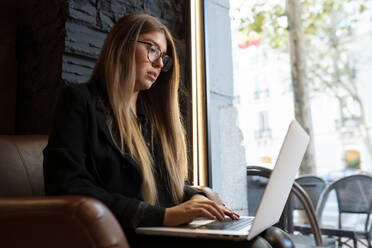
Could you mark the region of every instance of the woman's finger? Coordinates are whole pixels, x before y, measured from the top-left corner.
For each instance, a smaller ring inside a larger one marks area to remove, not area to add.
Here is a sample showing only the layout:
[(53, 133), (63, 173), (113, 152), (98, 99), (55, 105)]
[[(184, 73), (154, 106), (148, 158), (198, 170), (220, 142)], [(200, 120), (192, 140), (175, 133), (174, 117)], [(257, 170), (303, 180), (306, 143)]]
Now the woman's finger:
[(225, 220), (225, 216), (223, 212), (220, 208), (217, 207), (219, 206), (215, 206), (212, 204), (209, 204), (205, 205), (205, 208), (215, 216), (219, 221), (223, 221)]
[(228, 207), (222, 206), (221, 207), (224, 212), (224, 214), (235, 220), (239, 219), (240, 216), (236, 213), (230, 209), (226, 208)]
[[(224, 214), (219, 211), (219, 209), (214, 208), (214, 206), (208, 202), (206, 201), (199, 201), (193, 204), (195, 205), (191, 208), (198, 209), (202, 209), (209, 212), (209, 213), (216, 218), (213, 219), (218, 219), (219, 221), (223, 221), (224, 219)], [(203, 216), (198, 216), (201, 217)]]
[(221, 221), (225, 220), (225, 215), (222, 209), (214, 202), (208, 199), (200, 201), (200, 200), (193, 202), (199, 206), (205, 208), (207, 208), (213, 215), (217, 217), (217, 219)]
[(224, 214), (225, 216), (223, 209), (220, 208), (222, 207), (213, 201), (209, 200), (209, 202), (213, 207), (213, 208), (217, 210), (224, 219)]
[(235, 219), (235, 215), (234, 214), (231, 210), (227, 209), (224, 209), (224, 214), (233, 219)]
[(196, 211), (198, 211), (197, 214), (198, 217), (205, 217), (212, 220), (217, 218), (214, 216), (216, 215), (214, 215), (209, 211), (204, 208), (201, 208)]

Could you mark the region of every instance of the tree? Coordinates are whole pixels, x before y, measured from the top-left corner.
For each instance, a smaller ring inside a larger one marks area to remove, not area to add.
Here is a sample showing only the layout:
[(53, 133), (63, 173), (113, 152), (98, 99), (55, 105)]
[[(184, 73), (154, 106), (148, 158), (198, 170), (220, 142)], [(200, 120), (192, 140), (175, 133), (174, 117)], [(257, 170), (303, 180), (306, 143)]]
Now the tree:
[[(364, 143), (370, 156), (372, 156), (372, 145), (366, 121), (364, 106), (362, 99), (361, 99), (358, 85), (356, 81), (357, 73), (356, 66), (358, 62), (356, 57), (345, 48), (345, 43), (352, 39), (356, 25), (361, 14), (366, 10), (365, 1), (361, 1), (345, 2), (341, 1), (328, 3), (327, 8), (327, 15), (322, 18), (322, 25), (317, 21), (316, 26), (318, 24), (317, 35), (312, 35), (312, 40), (318, 39), (318, 43), (322, 43), (323, 49), (318, 49), (314, 50), (312, 59), (308, 59), (313, 63), (308, 75), (317, 83), (312, 86), (313, 92), (319, 92), (328, 94), (338, 99), (341, 104), (343, 103), (345, 98), (350, 98), (356, 103), (358, 112), (350, 110), (351, 114), (348, 118), (352, 118), (355, 123), (362, 131)], [(342, 124), (345, 120), (341, 119), (340, 121)], [(350, 106), (345, 105), (346, 108)]]
[(301, 16), (302, 10), (300, 0), (286, 0), (286, 13), (288, 20), (289, 43), (291, 67), (291, 80), (293, 88), (294, 97), (295, 115), (296, 119), (301, 123), (310, 136), (310, 142), (300, 168), (300, 174), (315, 174), (316, 172), (315, 156), (313, 138), (313, 132), (311, 115), (311, 111), (308, 86), (306, 74), (306, 57), (304, 46), (304, 37)]
[[(331, 0), (320, 1), (316, 0), (287, 0), (285, 6), (283, 1), (276, 0), (272, 1), (244, 1), (240, 9), (235, 10), (239, 13), (244, 8), (245, 16), (241, 16), (239, 20), (241, 30), (247, 32), (247, 36), (251, 37), (259, 35), (264, 43), (281, 53), (291, 53), (291, 65), (292, 83), (295, 102), (295, 116), (305, 127), (312, 136), (309, 96), (309, 91), (327, 93), (339, 99), (346, 95), (350, 96), (358, 103), (360, 111), (360, 123), (366, 134), (365, 142), (372, 157), (372, 150), (364, 115), (364, 109), (355, 80), (356, 76), (355, 63), (351, 56), (347, 55), (341, 44), (345, 39), (353, 35), (353, 27), (358, 21), (359, 15), (367, 9), (366, 4), (369, 0), (347, 0), (343, 1)], [(300, 173), (315, 172), (315, 164), (311, 146), (300, 169)], [(306, 78), (311, 78), (311, 85), (307, 85)], [(303, 7), (303, 13), (298, 9)], [(307, 49), (302, 48), (304, 43)], [(306, 77), (306, 67), (308, 73)]]
[[(306, 61), (304, 45), (304, 39), (301, 14), (301, 3), (297, 0), (287, 0), (285, 6), (279, 1), (275, 3), (271, 6), (267, 8), (267, 3), (255, 3), (250, 10), (255, 14), (240, 19), (242, 27), (252, 34), (247, 35), (264, 33), (263, 37), (267, 37), (266, 42), (273, 48), (288, 53), (289, 48), (291, 67), (291, 79), (294, 99), (295, 113), (295, 117), (310, 135), (310, 143), (306, 152), (300, 168), (300, 174), (313, 174), (316, 172), (315, 157), (312, 126), (310, 101), (309, 97), (306, 73)], [(287, 18), (288, 21), (283, 21), (283, 18)]]

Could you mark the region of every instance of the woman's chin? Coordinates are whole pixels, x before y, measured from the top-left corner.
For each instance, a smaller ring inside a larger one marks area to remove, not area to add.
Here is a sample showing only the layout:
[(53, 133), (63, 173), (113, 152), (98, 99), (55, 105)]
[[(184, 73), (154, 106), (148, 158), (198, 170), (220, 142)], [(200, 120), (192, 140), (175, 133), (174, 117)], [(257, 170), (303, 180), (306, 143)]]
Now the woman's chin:
[(141, 85), (140, 90), (149, 90), (152, 86), (154, 82), (148, 80), (143, 84)]

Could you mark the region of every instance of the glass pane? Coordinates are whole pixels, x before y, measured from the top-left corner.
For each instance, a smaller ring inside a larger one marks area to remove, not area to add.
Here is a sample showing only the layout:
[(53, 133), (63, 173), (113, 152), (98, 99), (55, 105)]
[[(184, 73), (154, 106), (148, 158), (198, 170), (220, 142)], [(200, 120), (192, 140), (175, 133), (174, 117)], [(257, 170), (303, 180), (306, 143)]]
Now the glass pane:
[[(286, 12), (286, 1), (276, 0), (267, 1), (257, 0), (206, 0), (205, 4), (206, 56), (207, 79), (209, 148), (212, 185), (224, 191), (224, 176), (236, 176), (234, 171), (248, 165), (259, 165), (272, 168), (289, 123), (295, 116), (290, 63), (288, 26)], [(365, 0), (345, 1), (332, 1), (302, 0), (302, 24), (304, 35), (306, 66), (306, 75), (310, 100), (315, 151), (316, 173), (330, 182), (342, 176), (360, 172), (372, 173), (372, 145), (370, 128), (372, 124), (372, 101), (369, 95), (372, 90), (372, 48), (372, 1)], [(358, 166), (349, 171), (350, 163), (346, 158), (347, 151), (355, 151), (358, 155)], [(229, 12), (229, 25), (226, 24), (226, 12)]]

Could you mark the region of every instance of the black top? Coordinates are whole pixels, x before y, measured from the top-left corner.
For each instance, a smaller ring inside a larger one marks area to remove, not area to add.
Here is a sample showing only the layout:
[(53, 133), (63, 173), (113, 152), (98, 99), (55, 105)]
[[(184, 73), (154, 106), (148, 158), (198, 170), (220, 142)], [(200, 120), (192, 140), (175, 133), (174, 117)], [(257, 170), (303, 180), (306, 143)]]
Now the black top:
[[(45, 190), (47, 195), (86, 195), (98, 199), (108, 206), (128, 235), (136, 226), (157, 226), (162, 225), (166, 207), (170, 207), (175, 205), (172, 199), (166, 180), (166, 173), (161, 169), (164, 168), (161, 149), (151, 132), (151, 127), (146, 117), (146, 112), (139, 98), (138, 113), (138, 121), (141, 125), (142, 134), (151, 152), (154, 156), (155, 176), (158, 192), (158, 200), (154, 207), (142, 200), (140, 189), (141, 183), (141, 172), (135, 161), (127, 154), (122, 155), (113, 142), (107, 126), (107, 108), (92, 84), (77, 84), (63, 88), (56, 107), (55, 118), (47, 146), (44, 151), (44, 172)], [(186, 184), (184, 191), (184, 200), (186, 201), (199, 192)]]

